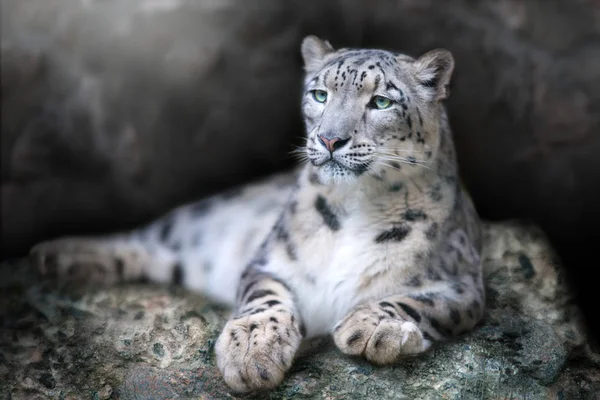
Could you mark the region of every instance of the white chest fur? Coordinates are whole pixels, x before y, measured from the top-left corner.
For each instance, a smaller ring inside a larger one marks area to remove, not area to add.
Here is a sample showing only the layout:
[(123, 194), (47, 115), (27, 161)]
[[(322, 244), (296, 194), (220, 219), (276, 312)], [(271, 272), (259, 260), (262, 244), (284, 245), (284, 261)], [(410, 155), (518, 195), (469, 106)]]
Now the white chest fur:
[(299, 310), (307, 330), (308, 337), (329, 333), (336, 324), (358, 303), (370, 294), (368, 290), (359, 293), (359, 288), (367, 270), (371, 268), (381, 267), (385, 268), (385, 256), (374, 242), (374, 231), (363, 225), (358, 217), (346, 222), (342, 229), (335, 232), (322, 224), (307, 237), (303, 238), (298, 249), (298, 260), (293, 264), (286, 262), (268, 264), (267, 270), (287, 283), (293, 290)]

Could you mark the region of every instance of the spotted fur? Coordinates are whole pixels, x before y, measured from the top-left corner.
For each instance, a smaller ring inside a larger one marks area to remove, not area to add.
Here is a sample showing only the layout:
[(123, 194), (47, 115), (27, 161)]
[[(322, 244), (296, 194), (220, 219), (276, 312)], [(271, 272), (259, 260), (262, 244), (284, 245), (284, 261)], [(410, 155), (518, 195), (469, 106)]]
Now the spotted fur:
[(239, 392), (273, 388), (284, 379), (303, 338), (331, 334), (339, 350), (349, 355), (360, 355), (377, 364), (391, 364), (405, 356), (425, 352), (435, 342), (446, 340), (471, 330), (482, 317), (485, 300), (480, 262), (481, 240), (480, 223), (471, 201), (461, 189), (450, 129), (442, 101), (450, 95), (448, 87), (455, 62), (447, 50), (433, 50), (416, 59), (384, 50), (334, 49), (329, 43), (309, 35), (301, 45), (306, 71), (302, 108), (306, 125), (306, 146), (302, 151), (304, 162), (297, 170), (177, 209), (147, 227), (103, 238), (67, 238), (40, 244), (32, 250), (33, 261), (45, 272), (64, 280), (75, 279), (105, 283), (145, 278), (159, 282), (176, 282), (233, 306), (233, 313), (215, 345), (217, 364), (228, 386)]

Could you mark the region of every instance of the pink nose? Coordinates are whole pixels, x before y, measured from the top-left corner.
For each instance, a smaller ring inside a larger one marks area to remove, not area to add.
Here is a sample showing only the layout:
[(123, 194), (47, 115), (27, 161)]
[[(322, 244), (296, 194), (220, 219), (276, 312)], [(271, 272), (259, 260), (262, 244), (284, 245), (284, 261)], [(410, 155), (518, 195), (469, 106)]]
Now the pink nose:
[(348, 139), (344, 139), (338, 138), (328, 139), (318, 134), (318, 138), (320, 142), (324, 147), (328, 149), (328, 151), (332, 153), (336, 150), (344, 146), (349, 140), (349, 137)]

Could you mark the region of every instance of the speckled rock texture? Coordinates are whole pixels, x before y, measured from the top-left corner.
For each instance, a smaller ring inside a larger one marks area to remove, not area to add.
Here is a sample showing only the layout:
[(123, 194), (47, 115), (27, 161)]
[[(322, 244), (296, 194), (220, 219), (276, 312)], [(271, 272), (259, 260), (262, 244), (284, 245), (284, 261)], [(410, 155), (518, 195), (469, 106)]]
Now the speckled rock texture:
[(107, 288), (53, 288), (33, 271), (26, 260), (5, 261), (0, 267), (0, 399), (229, 399), (240, 398), (275, 399), (597, 399), (600, 394), (600, 355), (588, 342), (579, 311), (573, 304), (562, 278), (562, 269), (542, 232), (533, 225), (514, 222), (486, 225), (486, 244), (483, 258), (489, 299), (486, 316), (476, 330), (418, 357), (407, 359), (390, 367), (373, 367), (363, 360), (342, 356), (327, 338), (317, 339), (305, 344), (291, 372), (279, 388), (271, 392), (240, 396), (231, 393), (221, 379), (214, 362), (213, 345), (229, 310), (206, 301), (199, 295), (174, 287), (145, 284), (130, 284)]

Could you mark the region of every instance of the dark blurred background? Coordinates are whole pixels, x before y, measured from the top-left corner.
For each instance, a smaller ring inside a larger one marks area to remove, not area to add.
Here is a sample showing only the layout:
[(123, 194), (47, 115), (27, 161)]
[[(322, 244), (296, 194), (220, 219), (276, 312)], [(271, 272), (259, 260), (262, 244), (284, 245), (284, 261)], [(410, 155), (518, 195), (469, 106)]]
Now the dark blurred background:
[(452, 94), (448, 102), (463, 178), (482, 217), (489, 220), (520, 218), (536, 221), (545, 231), (568, 268), (568, 278), (597, 339), (600, 332), (593, 318), (599, 304), (596, 274), (600, 264), (596, 235), (600, 222), (600, 6), (599, 0), (250, 0), (1, 0), (1, 258), (23, 256), (34, 242), (62, 235), (98, 233), (130, 228), (158, 216), (174, 206), (292, 166), (289, 151), (303, 133), (299, 110), (301, 67), (299, 44), (304, 35), (317, 34), (338, 47), (379, 47), (402, 51), (415, 56), (436, 46), (453, 51), (456, 63)]

